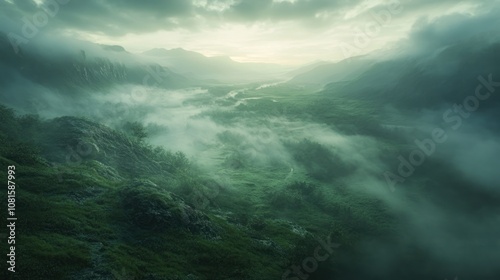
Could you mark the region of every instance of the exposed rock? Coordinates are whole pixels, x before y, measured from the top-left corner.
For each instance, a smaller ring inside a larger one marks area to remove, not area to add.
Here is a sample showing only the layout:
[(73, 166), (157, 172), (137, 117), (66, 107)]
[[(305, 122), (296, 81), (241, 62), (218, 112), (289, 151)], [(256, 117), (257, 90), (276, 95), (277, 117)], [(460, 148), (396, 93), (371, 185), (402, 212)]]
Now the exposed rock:
[(142, 229), (160, 231), (165, 231), (175, 229), (186, 230), (194, 234), (199, 234), (209, 239), (219, 239), (218, 230), (213, 224), (207, 215), (187, 205), (183, 199), (174, 194), (163, 189), (148, 181), (134, 181), (122, 190), (123, 204), (125, 211), (130, 218), (130, 222), (135, 226)]
[(94, 160), (93, 160), (88, 163), (88, 164), (96, 173), (105, 178), (111, 180), (121, 180), (123, 179), (113, 167), (104, 164), (98, 161)]
[(79, 204), (83, 204), (84, 203), (89, 199), (95, 198), (97, 196), (104, 192), (104, 189), (97, 187), (91, 186), (89, 187), (88, 187), (83, 190), (72, 193), (69, 196), (70, 198)]
[(285, 250), (275, 242), (273, 240), (267, 239), (253, 239), (253, 241), (257, 249), (268, 252), (278, 255), (283, 256), (286, 254)]
[(46, 139), (43, 148), (46, 157), (52, 162), (67, 164), (80, 164), (85, 161), (97, 161), (104, 164), (95, 170), (102, 173), (102, 175), (110, 177), (120, 177), (116, 173), (130, 175), (145, 175), (162, 173), (167, 174), (172, 171), (172, 167), (170, 163), (163, 158), (161, 154), (156, 153), (142, 145), (134, 141), (129, 137), (106, 126), (84, 119), (73, 117), (61, 117), (51, 121), (50, 129), (46, 132)]

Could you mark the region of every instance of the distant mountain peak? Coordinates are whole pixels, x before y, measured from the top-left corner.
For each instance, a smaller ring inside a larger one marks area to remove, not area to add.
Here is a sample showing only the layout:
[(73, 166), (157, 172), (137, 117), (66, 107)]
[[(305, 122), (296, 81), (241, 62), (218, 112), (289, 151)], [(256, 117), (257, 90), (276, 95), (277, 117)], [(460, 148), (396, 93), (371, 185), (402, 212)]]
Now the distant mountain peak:
[(222, 62), (236, 62), (230, 58), (232, 57), (226, 56), (213, 56), (215, 57), (210, 57), (211, 60)]
[(154, 48), (147, 51), (143, 52), (143, 54), (154, 56), (162, 56), (167, 55), (169, 51), (167, 49), (163, 48)]
[(164, 48), (154, 48), (148, 51), (142, 53), (149, 56), (165, 57), (174, 56), (192, 57), (201, 58), (206, 58), (204, 55), (197, 52), (191, 51), (181, 48), (175, 48), (168, 50)]
[(192, 52), (190, 51), (189, 51), (183, 48), (179, 47), (180, 48), (174, 48), (169, 51), (184, 52)]
[(107, 50), (105, 51), (122, 52), (127, 52), (124, 47), (123, 47), (119, 45), (107, 45), (101, 44), (102, 49)]

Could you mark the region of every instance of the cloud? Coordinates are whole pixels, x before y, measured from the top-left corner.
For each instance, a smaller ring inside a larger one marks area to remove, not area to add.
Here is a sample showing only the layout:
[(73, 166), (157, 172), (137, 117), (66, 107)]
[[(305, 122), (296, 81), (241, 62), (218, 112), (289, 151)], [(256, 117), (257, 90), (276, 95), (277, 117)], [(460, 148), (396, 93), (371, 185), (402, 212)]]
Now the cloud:
[[(425, 32), (426, 27), (431, 29), (438, 19), (445, 28), (444, 15), (452, 15), (461, 21), (462, 17), (480, 18), (484, 16), (498, 4), (497, 0), (474, 1), (468, 0), (458, 2), (449, 0), (438, 1), (390, 0), (339, 0), (335, 1), (323, 0), (200, 0), (146, 1), (116, 0), (105, 1), (93, 0), (86, 1), (66, 0), (35, 0), (29, 1), (0, 1), (0, 30), (22, 34), (27, 22), (43, 19), (43, 14), (49, 11), (48, 21), (38, 28), (42, 34), (54, 33), (105, 44), (121, 45), (133, 52), (142, 52), (155, 47), (177, 48), (182, 47), (209, 55), (229, 55), (241, 61), (272, 61), (289, 64), (305, 63), (315, 60), (339, 60), (346, 57), (338, 47), (343, 43), (354, 45), (356, 38), (356, 29), (365, 30), (367, 26), (376, 22), (376, 16), (386, 12), (395, 3), (399, 3), (401, 12), (392, 15), (391, 20), (382, 26), (375, 36), (355, 55), (362, 55), (384, 47), (409, 35), (417, 41), (432, 36), (440, 40), (458, 38), (463, 34), (458, 31), (456, 35), (449, 33), (445, 36), (437, 30)], [(66, 3), (56, 8), (53, 3)], [(464, 26), (465, 31), (474, 27)]]
[(152, 0), (140, 1), (123, 0), (107, 1), (90, 0), (88, 1), (56, 0), (45, 0), (37, 4), (33, 1), (26, 1), (9, 3), (4, 1), (0, 5), (3, 14), (12, 20), (18, 22), (20, 26), (25, 22), (21, 20), (25, 17), (31, 21), (34, 21), (37, 13), (45, 13), (49, 15), (49, 23), (45, 28), (62, 30), (71, 29), (106, 34), (110, 36), (116, 36), (123, 35), (130, 32), (148, 32), (160, 29), (168, 29), (180, 27), (182, 23), (186, 23), (186, 19), (191, 18), (193, 13), (193, 7), (189, 1), (178, 0), (164, 1), (156, 1)]
[(285, 1), (259, 0), (255, 1), (251, 0), (242, 0), (239, 1), (229, 9), (226, 12), (229, 18), (236, 20), (248, 20), (252, 21), (261, 20), (273, 20), (277, 21), (282, 20), (286, 20), (315, 19), (319, 13), (330, 12), (341, 12), (356, 3), (362, 1), (328, 1), (324, 0), (308, 1), (301, 0), (295, 1)]
[(413, 25), (408, 35), (408, 39), (399, 43), (400, 47), (405, 50), (406, 54), (413, 52), (417, 54), (429, 54), (435, 51), (440, 51), (444, 48), (461, 43), (475, 43), (475, 49), (485, 47), (500, 40), (500, 35), (498, 35), (498, 26), (500, 26), (500, 18), (497, 16), (500, 11), (500, 1), (483, 1), (474, 8), (466, 12), (456, 12), (433, 18), (428, 16), (420, 17)]
[[(220, 26), (227, 23), (236, 22), (253, 23), (267, 21), (277, 22), (294, 20), (308, 23), (310, 28), (321, 26), (339, 24), (345, 21), (346, 14), (357, 15), (352, 19), (369, 17), (371, 12), (384, 8), (394, 1), (363, 0), (348, 1), (344, 0), (331, 1), (327, 0), (301, 0), (287, 1), (265, 0), (194, 0), (190, 1), (182, 0), (160, 1), (151, 0), (141, 1), (123, 0), (103, 1), (95, 0), (83, 1), (61, 0), (45, 0), (41, 1), (26, 1), (4, 2), (0, 3), (1, 9), (6, 16), (21, 23), (21, 17), (32, 18), (36, 13), (45, 10), (57, 11), (51, 21), (49, 28), (61, 30), (75, 30), (105, 34), (109, 36), (120, 36), (130, 33), (152, 32), (162, 30), (203, 28), (206, 24)], [(443, 1), (414, 1), (400, 1), (406, 10), (413, 11), (429, 9), (436, 6), (443, 5)], [(454, 1), (444, 1), (447, 5)]]
[(334, 10), (341, 13), (343, 9), (348, 8), (352, 1), (330, 1), (322, 0), (306, 1), (302, 0), (277, 2), (272, 0), (252, 0), (224, 1), (220, 0), (190, 1), (181, 0), (163, 1), (148, 0), (144, 1), (121, 0), (107, 1), (91, 0), (87, 1), (55, 0), (42, 0), (38, 4), (32, 1), (1, 2), (0, 6), (7, 17), (16, 22), (21, 26), (25, 23), (21, 19), (25, 17), (32, 21), (36, 14), (46, 10), (54, 14), (46, 28), (62, 30), (70, 29), (103, 34), (110, 36), (120, 36), (130, 33), (154, 32), (159, 30), (186, 29), (195, 29), (204, 24), (222, 25), (228, 22), (247, 22), (293, 20), (299, 20), (303, 19), (316, 20), (317, 14)]

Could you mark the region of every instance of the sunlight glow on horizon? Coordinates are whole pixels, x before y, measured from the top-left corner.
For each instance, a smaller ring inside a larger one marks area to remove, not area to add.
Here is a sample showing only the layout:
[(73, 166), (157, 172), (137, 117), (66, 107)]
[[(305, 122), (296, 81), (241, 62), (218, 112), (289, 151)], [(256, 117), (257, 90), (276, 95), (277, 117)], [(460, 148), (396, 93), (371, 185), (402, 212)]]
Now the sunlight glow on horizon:
[[(195, 28), (178, 28), (140, 33), (136, 32), (118, 36), (113, 36), (81, 31), (74, 31), (77, 37), (97, 43), (122, 46), (131, 53), (141, 53), (156, 48), (172, 49), (179, 48), (200, 53), (208, 57), (219, 56), (227, 56), (235, 61), (242, 62), (273, 63), (287, 65), (302, 65), (317, 61), (339, 61), (354, 56), (363, 55), (383, 48), (405, 37), (419, 19), (426, 18), (432, 18), (443, 13), (441, 5), (437, 4), (423, 15), (421, 11), (410, 10), (402, 4), (401, 13), (392, 14), (386, 23), (381, 23), (376, 14), (385, 12), (387, 1), (381, 0), (369, 0), (361, 2), (347, 11), (341, 20), (333, 20), (333, 15), (331, 11), (315, 15), (318, 21), (310, 22), (306, 20), (258, 21), (249, 23), (239, 22), (210, 23), (207, 19), (205, 24)], [(198, 0), (194, 2), (196, 7), (212, 11), (216, 14), (228, 9), (238, 1), (230, 0), (212, 2), (205, 0)], [(446, 13), (473, 13), (476, 4), (466, 3), (456, 3), (453, 7), (449, 7)], [(376, 33), (367, 37), (369, 24), (376, 26)], [(368, 39), (362, 46), (358, 43), (361, 35)], [(354, 51), (345, 53), (345, 46), (352, 46)], [(274, 0), (275, 2), (298, 2), (294, 0)]]

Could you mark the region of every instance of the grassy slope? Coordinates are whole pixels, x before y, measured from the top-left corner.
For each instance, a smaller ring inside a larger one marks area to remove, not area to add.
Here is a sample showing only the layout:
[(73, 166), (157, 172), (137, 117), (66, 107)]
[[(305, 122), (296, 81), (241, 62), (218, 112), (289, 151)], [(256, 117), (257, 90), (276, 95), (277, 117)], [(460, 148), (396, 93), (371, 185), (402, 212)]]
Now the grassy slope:
[[(221, 187), (217, 195), (206, 195), (210, 185), (209, 174), (201, 174), (194, 167), (172, 174), (137, 174), (180, 196), (195, 208), (193, 193), (201, 193), (209, 198), (209, 205), (201, 209), (220, 230), (220, 238), (212, 240), (180, 228), (161, 232), (138, 228), (130, 223), (130, 218), (123, 206), (122, 191), (133, 180), (127, 173), (118, 171), (118, 177), (103, 176), (103, 166), (98, 160), (86, 159), (79, 163), (67, 164), (54, 168), (44, 163), (43, 157), (53, 155), (37, 154), (36, 148), (44, 149), (37, 139), (44, 139), (37, 127), (50, 126), (51, 122), (34, 120), (24, 133), (33, 133), (32, 142), (23, 144), (34, 149), (27, 155), (8, 147), (2, 150), (1, 165), (15, 164), (18, 170), (19, 262), (19, 279), (44, 279), (108, 277), (112, 279), (142, 279), (148, 274), (157, 279), (182, 279), (191, 273), (194, 279), (279, 279), (289, 264), (300, 263), (319, 244), (315, 239), (331, 235), (334, 240), (342, 245), (338, 252), (323, 265), (314, 277), (321, 277), (321, 270), (325, 274), (337, 269), (342, 255), (348, 256), (354, 253), (354, 244), (366, 235), (379, 236), (392, 228), (380, 202), (336, 185), (341, 183), (325, 183), (309, 177), (306, 170), (298, 171), (297, 182), (282, 181), (287, 169), (273, 169), (250, 166), (230, 171), (232, 188)], [(319, 108), (318, 103), (303, 103), (298, 91), (279, 101), (287, 107), (265, 110), (269, 100), (258, 100), (237, 109), (254, 114), (257, 106), (259, 111), (299, 118), (321, 118), (326, 124), (333, 118), (345, 117), (345, 111), (334, 113), (327, 108)], [(26, 139), (18, 131), (21, 119), (2, 109), (5, 116), (2, 131), (7, 142), (14, 146)], [(317, 115), (312, 117), (306, 114), (307, 106), (318, 106)], [(302, 236), (293, 232), (293, 228), (303, 228), (309, 232)], [(139, 143), (134, 144), (145, 152), (149, 148)]]

